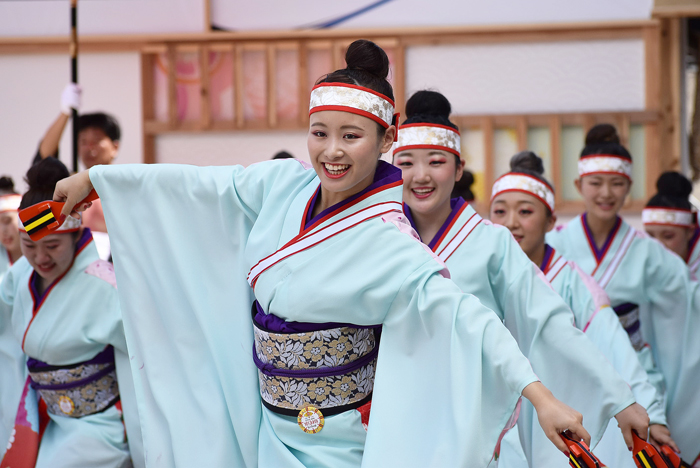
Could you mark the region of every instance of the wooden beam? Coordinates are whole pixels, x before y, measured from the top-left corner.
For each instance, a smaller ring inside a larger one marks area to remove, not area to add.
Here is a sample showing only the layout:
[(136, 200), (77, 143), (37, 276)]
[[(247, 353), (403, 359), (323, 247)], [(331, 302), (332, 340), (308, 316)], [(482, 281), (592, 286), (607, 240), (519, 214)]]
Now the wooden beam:
[(494, 161), (495, 157), (494, 144), (494, 127), (493, 120), (489, 117), (485, 117), (481, 119), (481, 124), (480, 126), (482, 131), (484, 150), (484, 189), (487, 194), (494, 181)]
[(405, 80), (406, 76), (405, 61), (405, 48), (400, 42), (393, 50), (393, 55), (394, 61), (393, 66), (394, 78), (394, 91), (396, 107), (396, 111), (405, 117), (405, 103), (408, 97), (406, 95)]
[(172, 129), (176, 128), (178, 123), (177, 104), (177, 86), (176, 75), (177, 51), (175, 45), (170, 45), (168, 48), (167, 60), (168, 66), (168, 119), (169, 127)]
[[(645, 102), (647, 109), (659, 109), (661, 105), (661, 89), (660, 28), (656, 25), (644, 28), (645, 66), (645, 81), (646, 85)], [(645, 125), (645, 146), (646, 152), (645, 156), (646, 168), (645, 194), (655, 193), (655, 183), (661, 172), (660, 149), (661, 125), (663, 121), (663, 116), (660, 123)]]
[(276, 91), (276, 47), (272, 44), (268, 44), (266, 50), (266, 80), (267, 84), (266, 89), (267, 117), (267, 123), (270, 128), (275, 128), (277, 124)]
[[(142, 113), (142, 122), (155, 119), (155, 111), (154, 76), (155, 57), (151, 54), (141, 54), (141, 80), (142, 86), (141, 91)], [(147, 134), (144, 124), (142, 126), (142, 163), (153, 163), (156, 161), (155, 150), (155, 137)]]
[(562, 126), (560, 117), (556, 116), (552, 116), (549, 121), (550, 143), (551, 166), (552, 170), (551, 179), (554, 185), (555, 193), (555, 205), (558, 212), (559, 210), (559, 206), (563, 199), (563, 188), (561, 168), (562, 168), (561, 139), (561, 128)]
[(525, 116), (519, 116), (516, 121), (516, 132), (518, 151), (524, 151), (528, 149), (528, 125), (527, 120)]
[(199, 53), (200, 63), (200, 96), (201, 100), (200, 105), (200, 124), (202, 129), (210, 128), (211, 122), (210, 84), (209, 55), (209, 48), (206, 44), (201, 46)]
[(212, 31), (211, 12), (211, 0), (203, 0), (204, 2), (204, 30), (205, 33), (208, 33)]
[(243, 88), (244, 84), (243, 63), (242, 56), (243, 52), (242, 47), (239, 43), (234, 46), (234, 101), (235, 119), (237, 128), (241, 129), (245, 126), (244, 105), (243, 98), (244, 100), (244, 92)]
[(298, 53), (298, 60), (299, 96), (299, 108), (298, 119), (301, 126), (307, 125), (309, 115), (308, 104), (310, 93), (308, 82), (308, 76), (309, 72), (308, 65), (308, 51), (306, 42), (302, 41), (299, 46)]

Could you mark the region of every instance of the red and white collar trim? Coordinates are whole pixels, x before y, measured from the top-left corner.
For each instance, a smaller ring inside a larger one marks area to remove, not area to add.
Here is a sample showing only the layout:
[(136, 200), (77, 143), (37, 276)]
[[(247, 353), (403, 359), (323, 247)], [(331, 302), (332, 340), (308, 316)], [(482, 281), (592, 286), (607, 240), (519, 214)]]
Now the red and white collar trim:
[(507, 173), (496, 180), (492, 188), (491, 203), (499, 195), (506, 192), (518, 191), (529, 194), (537, 198), (549, 208), (553, 214), (555, 206), (555, 200), (554, 193), (550, 187), (536, 178), (526, 174), (518, 173)]
[[(67, 216), (65, 221), (60, 227), (53, 231), (53, 233), (66, 233), (77, 232), (80, 228), (82, 223), (82, 219), (76, 219), (71, 216)], [(22, 220), (18, 218), (18, 227), (20, 232), (26, 232)]]
[(695, 226), (694, 214), (689, 210), (669, 208), (665, 207), (648, 207), (643, 209), (642, 214), (642, 222), (646, 225), (662, 225), (691, 228)]
[(0, 196), (0, 213), (8, 212), (13, 211), (18, 211), (20, 205), (21, 199), (21, 195), (15, 194), (4, 195)]
[(460, 157), (461, 149), (460, 133), (456, 129), (443, 125), (428, 123), (414, 123), (401, 126), (398, 141), (393, 153), (395, 155), (400, 152), (412, 149), (434, 149), (443, 150), (454, 154)]
[(583, 176), (595, 174), (617, 174), (622, 175), (631, 180), (632, 176), (632, 161), (628, 159), (615, 155), (592, 155), (581, 157), (578, 162), (578, 168), (579, 176)]
[(391, 126), (394, 120), (395, 102), (386, 96), (368, 88), (344, 83), (327, 83), (319, 83), (312, 89), (310, 99), (309, 115), (319, 111), (331, 110), (349, 112), (367, 117), (375, 121), (385, 128)]

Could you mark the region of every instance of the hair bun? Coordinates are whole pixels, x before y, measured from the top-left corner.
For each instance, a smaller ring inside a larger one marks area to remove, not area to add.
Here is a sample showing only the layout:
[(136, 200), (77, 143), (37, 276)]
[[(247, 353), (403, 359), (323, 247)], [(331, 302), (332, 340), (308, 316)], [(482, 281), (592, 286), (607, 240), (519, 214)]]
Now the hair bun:
[(613, 143), (620, 144), (620, 139), (615, 127), (610, 124), (605, 123), (603, 124), (598, 124), (592, 127), (587, 133), (585, 141), (585, 145), (588, 145), (604, 143)]
[(9, 176), (4, 176), (0, 177), (0, 191), (7, 192), (14, 192), (14, 183), (13, 179)]
[(443, 117), (448, 120), (451, 113), (451, 105), (445, 96), (438, 92), (429, 90), (422, 90), (413, 94), (406, 103), (406, 114), (407, 120), (418, 115), (427, 116), (429, 115)]
[(683, 175), (677, 172), (664, 172), (659, 178), (656, 184), (657, 190), (659, 195), (688, 199), (693, 190), (692, 183)]
[(27, 173), (25, 179), (29, 187), (29, 191), (40, 192), (53, 192), (58, 181), (67, 177), (71, 174), (62, 162), (55, 158), (50, 157), (42, 160), (32, 166)]
[(544, 167), (542, 159), (533, 152), (531, 151), (522, 151), (513, 156), (510, 161), (510, 167), (512, 172), (533, 172), (541, 176), (544, 174)]
[(367, 40), (361, 39), (353, 42), (348, 48), (346, 52), (345, 59), (348, 69), (360, 69), (377, 76), (383, 79), (387, 78), (389, 71), (389, 60), (384, 50), (378, 46), (374, 42)]

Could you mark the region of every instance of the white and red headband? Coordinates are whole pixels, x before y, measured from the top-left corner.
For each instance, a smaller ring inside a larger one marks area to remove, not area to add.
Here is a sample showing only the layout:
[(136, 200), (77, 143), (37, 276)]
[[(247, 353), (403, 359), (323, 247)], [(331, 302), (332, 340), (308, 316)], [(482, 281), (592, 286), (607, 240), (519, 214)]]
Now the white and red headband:
[(414, 123), (401, 126), (398, 141), (393, 153), (395, 155), (400, 152), (412, 149), (434, 149), (446, 151), (454, 154), (459, 157), (461, 152), (461, 147), (460, 134), (458, 130), (447, 126), (430, 123)]
[[(80, 228), (82, 223), (82, 219), (76, 219), (71, 216), (67, 216), (63, 224), (59, 228), (51, 233), (66, 233), (77, 232)], [(20, 232), (27, 232), (20, 218), (19, 220), (18, 227)]]
[(0, 213), (15, 211), (18, 211), (20, 205), (21, 199), (21, 195), (15, 194), (4, 195), (0, 196)]
[(578, 172), (580, 177), (588, 175), (599, 174), (614, 174), (621, 175), (631, 180), (632, 176), (632, 160), (620, 156), (614, 155), (597, 154), (595, 155), (589, 155), (581, 157), (578, 162)]
[(549, 208), (553, 214), (555, 206), (555, 199), (553, 190), (546, 184), (534, 177), (526, 174), (518, 173), (507, 173), (496, 180), (492, 188), (491, 203), (499, 195), (506, 192), (520, 192), (529, 194), (537, 198)]
[(317, 112), (330, 110), (348, 112), (363, 116), (373, 120), (386, 129), (395, 122), (395, 105), (394, 101), (382, 94), (368, 88), (355, 85), (342, 83), (324, 82), (313, 87), (310, 98), (309, 115)]
[(679, 227), (690, 228), (695, 227), (695, 217), (692, 211), (684, 209), (664, 207), (647, 207), (642, 210), (642, 221), (644, 225), (661, 225)]

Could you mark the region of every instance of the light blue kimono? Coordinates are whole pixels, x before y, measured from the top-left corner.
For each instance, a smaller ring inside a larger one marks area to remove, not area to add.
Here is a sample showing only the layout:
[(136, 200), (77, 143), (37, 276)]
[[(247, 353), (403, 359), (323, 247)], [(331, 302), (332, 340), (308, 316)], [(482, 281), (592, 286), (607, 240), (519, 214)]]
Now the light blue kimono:
[[(517, 341), (523, 354), (528, 357), (538, 376), (554, 395), (583, 414), (585, 427), (592, 436), (592, 446), (599, 441), (612, 416), (636, 401), (628, 386), (597, 348), (573, 325), (574, 319), (571, 311), (543, 277), (540, 271), (523, 252), (507, 229), (484, 220), (461, 199), (453, 199), (453, 211), (428, 246), (445, 262), (450, 271), (452, 280), (464, 291), (473, 294), (498, 314)], [(533, 467), (546, 467), (566, 464), (565, 458), (548, 440), (539, 426), (533, 407), (529, 403), (523, 405), (518, 422), (520, 437), (525, 454)], [(503, 459), (499, 466), (509, 466)], [(405, 206), (408, 216), (411, 209)]]
[[(0, 377), (0, 426), (0, 460), (5, 452), (10, 435), (14, 426), (16, 412), (26, 377), (25, 357), (13, 332), (9, 322), (10, 307), (0, 301)], [(0, 285), (12, 264), (7, 250), (0, 244)]]
[[(25, 258), (20, 259), (10, 270), (3, 283), (0, 297), (5, 304), (11, 306), (11, 324), (14, 334), (27, 356), (55, 366), (69, 365), (90, 360), (110, 345), (115, 348), (115, 360), (126, 424), (134, 438), (138, 435), (138, 420), (134, 418), (134, 392), (130, 384), (130, 368), (113, 271), (110, 264), (100, 260), (87, 228), (77, 243), (76, 254), (71, 268), (40, 295), (33, 287), (34, 270)], [(126, 441), (122, 413), (115, 405), (103, 411), (78, 418), (65, 417), (49, 413), (50, 421), (41, 440), (36, 467), (43, 468), (86, 466), (95, 467), (131, 467), (130, 456)]]
[[(700, 328), (700, 308), (698, 284), (690, 280), (689, 272), (682, 259), (673, 254), (656, 241), (619, 219), (602, 249), (596, 247), (585, 221), (584, 214), (547, 235), (547, 242), (593, 277), (605, 290), (618, 316), (627, 312), (626, 304), (639, 305), (640, 338), (633, 325), (628, 331), (640, 359), (652, 382), (662, 393), (665, 388), (665, 406), (669, 427), (686, 460), (692, 460), (700, 450), (700, 427), (697, 423), (700, 412), (700, 398), (697, 397), (700, 371), (700, 342), (697, 338)], [(620, 318), (626, 321), (628, 317), (637, 315), (634, 311)], [(658, 371), (653, 366), (655, 361)]]
[[(243, 167), (200, 168), (168, 165), (94, 166), (89, 175), (101, 198), (111, 242), (130, 351), (134, 356), (136, 386), (148, 466), (326, 466), (330, 467), (439, 466), (486, 466), (525, 386), (537, 379), (495, 314), (438, 273), (444, 268), (413, 238), (401, 231), (400, 219), (383, 216), (369, 219), (283, 260), (261, 273), (252, 291), (245, 279), (252, 267), (303, 232), (314, 232), (354, 213), (384, 203), (401, 212), (401, 171), (380, 161), (374, 182), (367, 190), (307, 220), (319, 181), (314, 171), (295, 160), (279, 160)], [(250, 308), (255, 297), (265, 311), (289, 321), (321, 323), (383, 324), (369, 430), (364, 435), (358, 410), (325, 417), (325, 426), (318, 434), (303, 433), (295, 418), (274, 413), (261, 405), (257, 371), (252, 358), (253, 337)]]
[[(547, 244), (545, 257), (541, 269), (556, 291), (565, 301), (574, 313), (577, 326), (588, 336), (610, 361), (615, 369), (631, 387), (637, 402), (647, 410), (652, 424), (667, 424), (663, 400), (649, 380), (645, 370), (641, 365), (626, 332), (622, 327), (616, 314), (611, 308), (608, 296), (592, 277), (583, 272), (574, 262), (568, 261)], [(611, 419), (604, 436), (593, 452), (608, 466), (619, 468), (635, 468), (635, 464), (615, 420)]]

